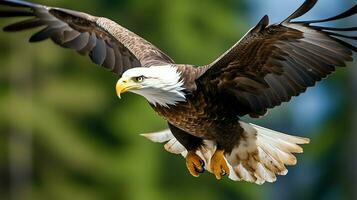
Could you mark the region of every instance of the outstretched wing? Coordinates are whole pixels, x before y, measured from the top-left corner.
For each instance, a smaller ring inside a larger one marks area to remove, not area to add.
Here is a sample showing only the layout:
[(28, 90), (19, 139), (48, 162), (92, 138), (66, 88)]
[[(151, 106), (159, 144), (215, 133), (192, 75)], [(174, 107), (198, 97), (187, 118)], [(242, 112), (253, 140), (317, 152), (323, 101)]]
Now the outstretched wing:
[(241, 116), (249, 114), (253, 117), (258, 117), (266, 113), (268, 108), (272, 108), (284, 102), (288, 102), (293, 96), (297, 96), (305, 91), (309, 87), (314, 86), (316, 82), (326, 77), (334, 71), (337, 66), (345, 66), (346, 61), (352, 61), (352, 51), (357, 51), (357, 48), (337, 38), (340, 37), (357, 40), (357, 36), (347, 36), (334, 32), (328, 31), (356, 31), (357, 27), (349, 28), (336, 28), (313, 26), (312, 23), (326, 22), (343, 18), (348, 17), (357, 13), (357, 5), (351, 9), (339, 15), (332, 18), (322, 20), (299, 22), (291, 22), (291, 20), (301, 16), (310, 10), (318, 0), (306, 0), (304, 4), (293, 14), (280, 24), (268, 26), (269, 21), (267, 15), (236, 44), (222, 56), (209, 66), (206, 66), (206, 72), (197, 80), (205, 85), (211, 95), (227, 95), (235, 100), (232, 106), (236, 106), (238, 112), (237, 114)]
[(93, 62), (104, 67), (113, 72), (120, 75), (129, 68), (135, 67), (166, 64), (174, 62), (171, 59), (157, 48), (145, 40), (121, 26), (108, 19), (89, 15), (85, 13), (59, 8), (53, 8), (18, 0), (0, 0), (0, 17), (29, 17), (29, 19), (4, 27), (4, 31), (11, 32), (21, 31), (38, 27), (45, 27), (30, 38), (30, 42), (38, 42), (49, 38), (62, 47), (74, 49), (79, 53), (83, 55), (89, 55)]

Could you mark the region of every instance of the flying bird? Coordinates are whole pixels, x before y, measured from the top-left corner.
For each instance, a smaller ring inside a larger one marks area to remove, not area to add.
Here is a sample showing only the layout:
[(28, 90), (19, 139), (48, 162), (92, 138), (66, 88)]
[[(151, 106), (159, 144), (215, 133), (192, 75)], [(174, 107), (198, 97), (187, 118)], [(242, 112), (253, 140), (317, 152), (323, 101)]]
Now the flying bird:
[(293, 153), (302, 153), (303, 149), (299, 145), (309, 143), (309, 139), (281, 133), (241, 121), (240, 118), (247, 115), (254, 118), (264, 117), (268, 110), (290, 100), (332, 73), (338, 68), (353, 60), (353, 52), (357, 52), (357, 48), (343, 39), (357, 40), (357, 36), (350, 36), (340, 33), (346, 31), (356, 31), (357, 27), (345, 28), (324, 27), (315, 24), (347, 18), (357, 13), (357, 5), (343, 13), (327, 19), (308, 21), (296, 21), (297, 18), (305, 14), (316, 4), (317, 0), (307, 0), (290, 16), (278, 24), (269, 25), (269, 19), (266, 15), (231, 48), (211, 64), (200, 66), (185, 64), (177, 64), (168, 56), (159, 49), (139, 36), (107, 18), (93, 16), (85, 13), (60, 8), (50, 7), (18, 0), (0, 0), (0, 17), (28, 17), (25, 20), (6, 26), (3, 31), (14, 32), (43, 27), (40, 31), (31, 36), (29, 42), (38, 42), (49, 39), (61, 47), (73, 49), (80, 54), (89, 56), (91, 61), (120, 76), (116, 86), (116, 91), (119, 97), (127, 91), (143, 96), (155, 111), (168, 122), (168, 130), (142, 135), (155, 142), (166, 143), (165, 148), (170, 152), (184, 155), (189, 173), (196, 177), (206, 170), (214, 174), (218, 180), (225, 176), (235, 181), (246, 181), (258, 184), (276, 181), (276, 175), (287, 175), (287, 165), (295, 165), (297, 161)]

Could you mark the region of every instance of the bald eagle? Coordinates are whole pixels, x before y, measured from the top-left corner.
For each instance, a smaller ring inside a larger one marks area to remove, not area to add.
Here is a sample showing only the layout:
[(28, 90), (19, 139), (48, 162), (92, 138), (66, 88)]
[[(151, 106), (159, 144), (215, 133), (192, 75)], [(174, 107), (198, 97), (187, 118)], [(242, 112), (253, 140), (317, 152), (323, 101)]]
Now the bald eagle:
[(30, 42), (37, 42), (50, 39), (59, 46), (73, 49), (83, 55), (88, 55), (93, 62), (120, 76), (116, 86), (118, 96), (125, 92), (135, 93), (145, 97), (154, 110), (168, 122), (169, 129), (160, 132), (142, 135), (155, 142), (165, 143), (165, 149), (173, 153), (181, 154), (185, 157), (188, 170), (195, 177), (206, 170), (214, 174), (217, 179), (221, 179), (225, 175), (236, 181), (242, 180), (259, 184), (276, 181), (276, 175), (287, 175), (286, 165), (296, 165), (296, 159), (293, 153), (300, 153), (304, 150), (298, 145), (309, 143), (309, 139), (288, 135), (240, 121), (241, 117), (247, 115), (256, 118), (264, 116), (268, 110), (290, 100), (332, 73), (338, 67), (345, 66), (346, 62), (352, 61), (353, 52), (357, 52), (357, 48), (341, 39), (345, 38), (357, 40), (356, 36), (347, 36), (337, 32), (356, 31), (357, 27), (345, 28), (323, 27), (314, 24), (342, 19), (357, 14), (357, 5), (345, 12), (327, 19), (310, 21), (292, 21), (306, 13), (316, 4), (317, 0), (307, 0), (290, 16), (279, 24), (269, 25), (269, 19), (266, 15), (236, 44), (211, 64), (204, 66), (178, 64), (152, 44), (127, 29), (108, 19), (70, 10), (45, 6), (18, 0), (0, 0), (0, 17), (30, 17), (25, 20), (5, 27), (3, 31), (14, 32), (40, 27), (44, 28), (30, 37)]

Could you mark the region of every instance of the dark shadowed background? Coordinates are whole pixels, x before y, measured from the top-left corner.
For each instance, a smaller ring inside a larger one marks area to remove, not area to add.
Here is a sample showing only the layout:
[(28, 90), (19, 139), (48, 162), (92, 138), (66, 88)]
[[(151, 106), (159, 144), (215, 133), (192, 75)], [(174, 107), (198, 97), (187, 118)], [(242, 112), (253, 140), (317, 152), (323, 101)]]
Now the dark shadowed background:
[[(305, 147), (305, 153), (298, 156), (298, 165), (290, 168), (287, 176), (279, 176), (276, 183), (259, 186), (242, 182), (233, 182), (227, 179), (216, 181), (213, 176), (207, 173), (198, 178), (188, 175), (183, 158), (166, 152), (160, 144), (153, 144), (138, 134), (165, 129), (167, 124), (156, 115), (142, 97), (130, 94), (123, 95), (122, 101), (118, 99), (114, 88), (118, 77), (94, 65), (85, 57), (81, 57), (69, 50), (64, 50), (54, 45), (49, 41), (32, 45), (26, 43), (31, 33), (6, 34), (0, 31), (0, 199), (25, 200), (29, 199), (40, 200), (109, 200), (113, 199), (128, 200), (184, 200), (279, 199), (357, 199), (357, 105), (357, 62), (349, 64), (348, 68), (339, 70), (335, 75), (319, 84), (291, 102), (275, 109), (265, 118), (254, 122), (272, 129), (311, 138), (311, 144)], [(269, 14), (273, 23), (283, 20), (301, 4), (303, 0), (229, 0), (223, 1), (169, 0), (35, 0), (39, 3), (78, 10), (110, 18), (152, 42), (166, 52), (178, 63), (208, 64), (232, 45), (265, 14)], [(304, 19), (325, 18), (343, 11), (356, 4), (356, 0), (322, 0)], [(330, 25), (356, 25), (356, 17)], [(0, 19), (0, 27), (12, 21)]]

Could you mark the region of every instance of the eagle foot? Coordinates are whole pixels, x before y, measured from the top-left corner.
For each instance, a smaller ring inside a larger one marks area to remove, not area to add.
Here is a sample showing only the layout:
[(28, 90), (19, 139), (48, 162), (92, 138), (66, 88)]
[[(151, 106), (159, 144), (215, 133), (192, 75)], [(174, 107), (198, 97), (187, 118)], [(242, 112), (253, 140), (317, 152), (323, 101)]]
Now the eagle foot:
[(204, 162), (194, 151), (188, 151), (186, 158), (186, 165), (188, 169), (188, 170), (192, 176), (197, 177), (199, 176), (199, 173), (203, 173), (205, 169), (204, 168), (205, 163)]
[(229, 175), (229, 169), (226, 161), (224, 157), (224, 151), (222, 150), (217, 150), (212, 157), (211, 160), (210, 164), (210, 168), (212, 172), (219, 181), (222, 177), (222, 176)]

